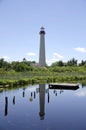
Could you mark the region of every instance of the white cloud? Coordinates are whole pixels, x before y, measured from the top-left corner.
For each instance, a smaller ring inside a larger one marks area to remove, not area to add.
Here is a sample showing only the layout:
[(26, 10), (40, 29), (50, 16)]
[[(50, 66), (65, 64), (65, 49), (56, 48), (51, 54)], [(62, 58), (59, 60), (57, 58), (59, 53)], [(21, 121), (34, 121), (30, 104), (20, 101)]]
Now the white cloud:
[(47, 64), (50, 65), (54, 62), (58, 61), (63, 59), (63, 56), (55, 52), (54, 52), (52, 57), (51, 60), (47, 60)]
[(77, 51), (78, 51), (82, 53), (86, 53), (86, 48), (80, 47), (76, 47), (78, 48), (73, 48)]
[(28, 51), (27, 56), (35, 56), (36, 54), (37, 53), (29, 52)]
[(1, 56), (0, 58), (3, 58), (5, 60), (9, 60), (11, 58), (7, 56)]
[(56, 53), (53, 53), (52, 61), (56, 61), (64, 59), (63, 58), (63, 56), (55, 52)]

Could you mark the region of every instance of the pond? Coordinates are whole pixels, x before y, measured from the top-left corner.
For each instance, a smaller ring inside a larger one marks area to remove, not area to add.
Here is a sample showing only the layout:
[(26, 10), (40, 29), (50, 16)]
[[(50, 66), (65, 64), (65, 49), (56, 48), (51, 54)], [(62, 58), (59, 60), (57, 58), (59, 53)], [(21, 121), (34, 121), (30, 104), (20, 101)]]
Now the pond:
[(86, 130), (86, 86), (79, 85), (79, 89), (75, 90), (59, 89), (49, 89), (49, 85), (47, 84), (39, 84), (41, 85), (28, 86), (23, 88), (19, 88), (12, 90), (7, 90), (0, 92), (0, 130)]

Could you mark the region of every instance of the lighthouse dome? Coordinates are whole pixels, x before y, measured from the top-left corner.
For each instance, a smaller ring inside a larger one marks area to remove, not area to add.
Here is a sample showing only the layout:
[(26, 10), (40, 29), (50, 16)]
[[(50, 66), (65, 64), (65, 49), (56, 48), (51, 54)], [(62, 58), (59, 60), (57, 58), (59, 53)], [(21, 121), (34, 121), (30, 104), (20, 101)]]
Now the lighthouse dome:
[(44, 27), (39, 28), (41, 29), (39, 33), (40, 34), (45, 34)]

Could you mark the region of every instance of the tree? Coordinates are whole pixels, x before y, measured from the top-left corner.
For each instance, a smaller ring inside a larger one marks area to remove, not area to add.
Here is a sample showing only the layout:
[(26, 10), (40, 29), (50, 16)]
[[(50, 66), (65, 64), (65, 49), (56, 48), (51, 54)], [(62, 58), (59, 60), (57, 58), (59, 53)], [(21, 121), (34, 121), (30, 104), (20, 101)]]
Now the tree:
[(64, 63), (61, 61), (59, 61), (58, 64), (58, 66), (62, 67), (63, 65), (64, 67)]
[(64, 66), (64, 62), (62, 61), (59, 61), (52, 63), (51, 67), (52, 66), (60, 66), (60, 67)]
[(74, 58), (73, 58), (67, 62), (67, 66), (77, 66), (77, 60)]
[(82, 60), (80, 64), (79, 62), (79, 66), (82, 66), (86, 65), (86, 61)]
[(0, 58), (0, 68), (2, 68), (4, 63), (4, 58)]
[(28, 71), (32, 71), (34, 69), (32, 67), (27, 65), (27, 64), (23, 62), (17, 62), (19, 61), (15, 62), (12, 62), (12, 69), (18, 72)]
[(26, 58), (23, 58), (23, 62), (27, 62)]
[(5, 59), (1, 58), (0, 61), (0, 68), (4, 68), (5, 70), (9, 70), (11, 68), (11, 64), (8, 62), (3, 60)]

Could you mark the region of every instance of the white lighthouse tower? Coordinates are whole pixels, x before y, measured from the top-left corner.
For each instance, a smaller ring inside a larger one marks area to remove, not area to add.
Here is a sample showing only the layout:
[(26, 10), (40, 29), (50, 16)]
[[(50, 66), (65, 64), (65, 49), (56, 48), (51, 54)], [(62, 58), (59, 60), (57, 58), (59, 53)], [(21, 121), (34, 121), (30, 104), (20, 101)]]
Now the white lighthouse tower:
[(45, 32), (43, 27), (41, 27), (41, 29), (39, 33), (40, 35), (40, 44), (39, 57), (39, 66), (41, 67), (45, 67), (46, 66), (46, 62), (45, 58), (46, 60), (45, 55)]

